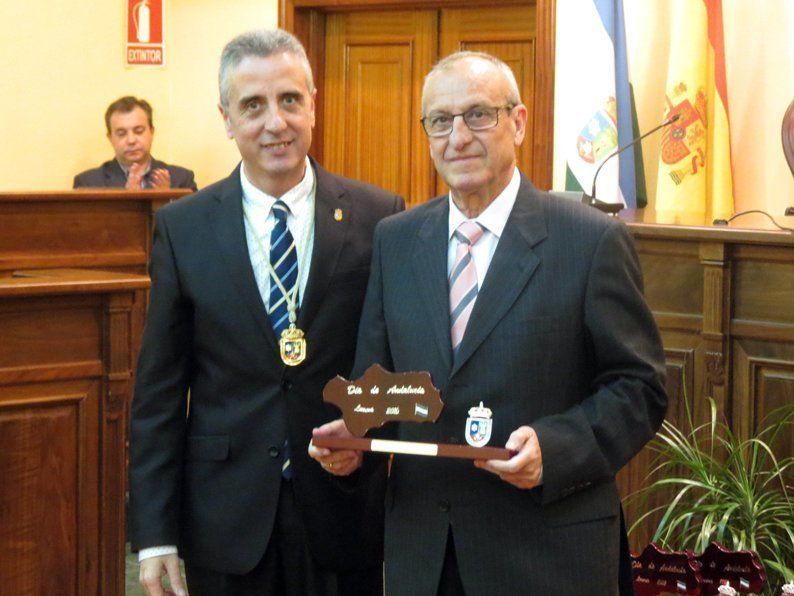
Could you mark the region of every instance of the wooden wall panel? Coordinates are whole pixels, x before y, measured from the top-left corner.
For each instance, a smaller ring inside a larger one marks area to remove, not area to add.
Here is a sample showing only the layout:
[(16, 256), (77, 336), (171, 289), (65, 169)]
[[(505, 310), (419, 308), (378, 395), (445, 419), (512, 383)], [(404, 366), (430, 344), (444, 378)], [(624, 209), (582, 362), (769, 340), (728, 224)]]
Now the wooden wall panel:
[(0, 593), (19, 595), (59, 594), (124, 594), (124, 515), (126, 416), (131, 390), (135, 297), (149, 286), (148, 277), (91, 271), (53, 270), (46, 272), (22, 272), (16, 276), (0, 274), (0, 490)]
[(97, 480), (99, 455), (97, 447), (85, 438), (98, 435), (98, 410), (100, 382), (99, 378), (92, 381), (12, 386), (0, 386), (0, 529), (0, 576), (3, 580), (2, 592), (10, 594), (79, 594), (98, 593), (98, 578), (78, 573), (79, 569), (97, 567), (99, 562), (98, 545), (98, 501)]
[[(734, 400), (731, 414), (734, 427), (741, 437), (748, 437), (757, 433), (766, 417), (777, 408), (794, 402), (794, 345), (776, 342), (736, 340), (733, 345), (734, 373), (735, 384), (734, 391)], [(794, 435), (790, 434), (783, 442), (785, 453), (794, 454)]]
[[(791, 264), (771, 261), (739, 260), (735, 266), (734, 282), (735, 286), (734, 317), (740, 319), (763, 321), (773, 321), (794, 324), (794, 268)], [(781, 308), (781, 304), (788, 302), (791, 308)]]
[(433, 176), (428, 145), (419, 122), (421, 115), (421, 87), (424, 76), (431, 66), (436, 52), (437, 38), (436, 12), (432, 11), (388, 12), (368, 11), (330, 14), (327, 18), (326, 27), (325, 116), (325, 127), (323, 145), (325, 167), (332, 171), (378, 185), (403, 195), (411, 205), (425, 200), (432, 194)]
[(700, 264), (697, 259), (698, 247), (697, 243), (680, 243), (673, 245), (656, 241), (637, 241), (637, 249), (644, 274), (645, 294), (648, 301), (655, 313), (675, 313), (700, 315), (703, 302), (703, 278)]
[(24, 268), (59, 266), (95, 265), (101, 263), (117, 265), (125, 262), (145, 266), (147, 253), (147, 233), (148, 213), (141, 213), (142, 209), (150, 207), (138, 201), (98, 202), (89, 210), (76, 203), (61, 201), (42, 201), (34, 203), (0, 203), (0, 218), (3, 222), (4, 233), (0, 237), (0, 269), (6, 268), (6, 262), (14, 262), (13, 267)]
[(24, 302), (0, 303), (0, 327), (3, 333), (3, 340), (0, 344), (0, 379), (21, 380), (40, 375), (46, 370), (51, 377), (73, 374), (76, 366), (82, 366), (99, 373), (101, 364), (101, 317), (98, 310), (101, 298), (95, 297), (92, 302), (80, 297), (66, 298), (55, 308), (47, 297), (32, 297)]

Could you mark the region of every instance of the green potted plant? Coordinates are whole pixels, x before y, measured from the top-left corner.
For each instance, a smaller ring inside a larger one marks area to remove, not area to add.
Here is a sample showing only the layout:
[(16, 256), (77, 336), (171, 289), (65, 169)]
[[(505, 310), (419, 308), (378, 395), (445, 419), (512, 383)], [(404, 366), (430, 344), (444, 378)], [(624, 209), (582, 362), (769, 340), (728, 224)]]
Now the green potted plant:
[(730, 550), (754, 550), (760, 557), (766, 569), (768, 580), (767, 594), (780, 594), (781, 585), (794, 578), (794, 487), (792, 483), (794, 456), (781, 457), (774, 452), (780, 438), (790, 436), (794, 422), (794, 404), (789, 404), (772, 412), (763, 420), (756, 436), (745, 439), (738, 438), (718, 413), (715, 401), (709, 397), (710, 415), (708, 423), (696, 424), (686, 403), (686, 431), (666, 421), (650, 446), (656, 455), (649, 477), (650, 485), (630, 496), (647, 504), (650, 495), (663, 496), (662, 504), (648, 509), (630, 527), (631, 532), (650, 516), (661, 516), (652, 540), (664, 548), (678, 550), (689, 548), (700, 554), (711, 541), (717, 541)]

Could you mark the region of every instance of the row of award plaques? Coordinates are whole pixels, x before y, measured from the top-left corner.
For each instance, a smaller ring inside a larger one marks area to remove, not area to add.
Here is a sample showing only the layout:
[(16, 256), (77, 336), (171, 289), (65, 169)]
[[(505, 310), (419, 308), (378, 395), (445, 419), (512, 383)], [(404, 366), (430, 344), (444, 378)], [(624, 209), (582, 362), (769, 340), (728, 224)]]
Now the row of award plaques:
[(444, 406), (438, 390), (433, 384), (429, 372), (390, 373), (376, 363), (368, 368), (360, 379), (351, 381), (338, 376), (327, 383), (323, 392), (323, 400), (338, 407), (347, 428), (353, 436), (352, 438), (313, 438), (315, 446), (333, 449), (347, 449), (427, 456), (470, 459), (510, 459), (515, 453), (507, 449), (486, 446), (490, 438), (492, 425), (491, 411), (481, 403), (470, 409), (463, 435), (467, 444), (442, 444), (375, 439), (363, 437), (367, 432), (390, 422), (436, 422)]
[[(766, 585), (767, 581), (765, 570), (759, 556), (754, 551), (730, 551), (717, 542), (712, 542), (699, 556), (691, 550), (681, 551), (669, 551), (662, 549), (653, 543), (649, 544), (640, 555), (632, 555), (632, 561), (635, 595), (640, 596), (653, 596), (662, 594), (713, 595), (760, 594)], [(783, 594), (794, 593), (794, 585), (791, 592), (786, 592), (786, 585)]]

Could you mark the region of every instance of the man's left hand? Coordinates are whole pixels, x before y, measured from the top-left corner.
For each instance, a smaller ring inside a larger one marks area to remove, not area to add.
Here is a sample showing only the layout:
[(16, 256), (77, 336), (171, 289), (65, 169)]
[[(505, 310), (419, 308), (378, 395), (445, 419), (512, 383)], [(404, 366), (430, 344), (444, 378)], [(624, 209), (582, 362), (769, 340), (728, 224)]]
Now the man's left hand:
[(169, 189), (171, 185), (170, 180), (170, 173), (165, 167), (151, 170), (150, 180), (152, 188), (161, 189)]
[(518, 452), (510, 460), (474, 460), (474, 466), (498, 475), (501, 479), (521, 489), (532, 489), (540, 483), (542, 470), (542, 458), (539, 444), (535, 430), (528, 426), (522, 426), (512, 433), (505, 445), (507, 449)]

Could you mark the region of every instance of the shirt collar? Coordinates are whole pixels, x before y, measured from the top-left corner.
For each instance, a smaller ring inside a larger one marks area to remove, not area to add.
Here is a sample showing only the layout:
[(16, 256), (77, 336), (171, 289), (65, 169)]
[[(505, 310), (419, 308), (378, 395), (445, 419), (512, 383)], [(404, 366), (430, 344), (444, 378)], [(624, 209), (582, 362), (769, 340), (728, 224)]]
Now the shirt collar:
[(243, 193), (243, 200), (255, 208), (263, 209), (269, 212), (277, 200), (283, 201), (289, 209), (292, 215), (297, 216), (301, 213), (308, 203), (309, 196), (314, 185), (314, 172), (307, 156), (305, 160), (306, 165), (304, 176), (301, 181), (278, 198), (272, 196), (253, 185), (246, 175), (244, 164), (240, 167), (240, 174)]
[[(483, 226), (487, 231), (500, 238), (515, 202), (520, 184), (520, 176), (518, 168), (514, 168), (514, 172), (508, 184), (502, 192), (490, 203), (486, 209), (473, 220)], [(469, 219), (455, 204), (450, 195), (448, 199), (449, 203), (449, 220), (448, 239), (451, 240), (454, 232), (460, 224)]]

